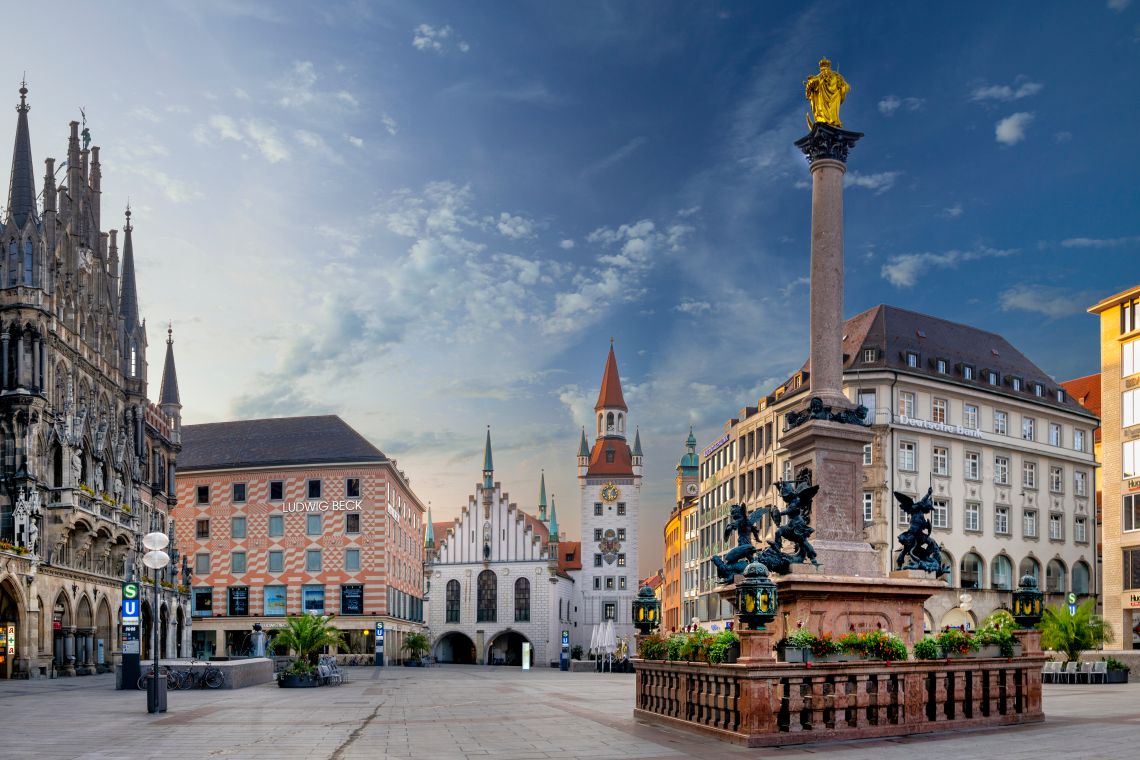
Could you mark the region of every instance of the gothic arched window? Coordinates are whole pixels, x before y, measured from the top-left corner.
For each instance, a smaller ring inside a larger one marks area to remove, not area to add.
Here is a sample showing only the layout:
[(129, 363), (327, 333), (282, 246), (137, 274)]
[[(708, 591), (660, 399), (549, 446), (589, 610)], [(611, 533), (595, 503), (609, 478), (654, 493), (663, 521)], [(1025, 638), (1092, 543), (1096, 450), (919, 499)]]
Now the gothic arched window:
[(516, 581), (514, 591), (515, 613), (515, 622), (530, 622), (530, 581), (526, 578), (520, 578)]
[(18, 278), (18, 245), (15, 239), (10, 240), (8, 263), (8, 285), (13, 286), (17, 284)]
[(24, 246), (24, 266), (23, 281), (24, 285), (31, 286), (33, 283), (34, 261), (33, 252), (33, 244), (31, 240), (26, 240)]
[(448, 581), (446, 588), (446, 622), (451, 623), (460, 623), (460, 596), (461, 588), (458, 580), (453, 579)]
[(489, 569), (481, 572), (477, 580), (477, 622), (495, 622), (497, 618), (496, 612), (497, 608), (497, 575)]

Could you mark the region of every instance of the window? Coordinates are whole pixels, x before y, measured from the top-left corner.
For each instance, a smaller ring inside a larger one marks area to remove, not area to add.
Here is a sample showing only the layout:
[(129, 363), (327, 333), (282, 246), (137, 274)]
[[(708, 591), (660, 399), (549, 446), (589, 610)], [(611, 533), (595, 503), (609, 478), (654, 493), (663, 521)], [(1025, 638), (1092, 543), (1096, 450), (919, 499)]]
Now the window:
[(531, 617), (530, 606), (530, 581), (526, 578), (518, 578), (515, 583), (515, 622), (529, 622)]
[(245, 616), (249, 614), (249, 589), (245, 586), (232, 586), (228, 588), (228, 614), (232, 616)]
[(594, 528), (594, 541), (601, 541), (603, 537), (603, 532), (602, 528)]
[(1022, 437), (1024, 440), (1033, 441), (1035, 438), (1035, 422), (1034, 418), (1028, 417), (1023, 417), (1022, 424)]
[(873, 521), (873, 493), (869, 491), (864, 491), (862, 495), (862, 503), (863, 521), (865, 524)]
[(1038, 533), (1037, 526), (1037, 514), (1036, 510), (1028, 509), (1023, 512), (1023, 536), (1027, 538), (1036, 538)]
[(1011, 378), (1011, 386), (1012, 390), (1017, 391), (1021, 391), (1022, 387), (1022, 382), (1020, 378), (1013, 377), (1015, 378)]
[(280, 537), (284, 536), (284, 516), (279, 514), (277, 515), (269, 515), (268, 520), (268, 537)]
[(1023, 462), (1023, 486), (1027, 488), (1036, 488), (1036, 463), (1032, 462)]
[(1140, 494), (1123, 495), (1123, 531), (1129, 531), (1140, 530)]
[(361, 532), (360, 523), (360, 513), (348, 513), (345, 517), (345, 532), (348, 534), (357, 534)]
[(948, 402), (944, 399), (936, 399), (938, 398), (932, 400), (932, 420), (933, 422), (945, 424), (947, 420), (947, 414)]
[(1074, 471), (1074, 493), (1078, 496), (1087, 496), (1087, 473), (1083, 471)]
[(877, 350), (873, 348), (864, 348), (862, 358), (863, 363), (870, 363), (876, 361), (877, 357)]
[(909, 441), (900, 441), (898, 451), (898, 466), (900, 470), (909, 471), (915, 471), (916, 467), (916, 443)]
[(936, 528), (949, 529), (950, 525), (949, 504), (948, 500), (944, 499), (933, 499), (933, 504), (934, 508), (931, 515), (931, 521), (932, 527)]
[(345, 550), (345, 572), (356, 572), (360, 570), (360, 548), (351, 548)]
[(1049, 518), (1049, 538), (1052, 540), (1063, 540), (1063, 516), (1058, 514), (1051, 514)]
[(611, 448), (607, 448), (605, 451), (605, 462), (610, 464), (614, 463), (615, 459), (615, 451)]
[(1050, 466), (1050, 491), (1054, 493), (1063, 493), (1063, 469), (1060, 467)]
[(898, 413), (900, 417), (910, 418), (914, 418), (915, 396), (913, 392), (901, 391), (899, 395), (898, 404)]
[(1074, 444), (1073, 449), (1079, 451), (1085, 451), (1085, 430), (1074, 430)]
[(599, 553), (594, 553), (594, 567), (602, 567), (602, 555)]
[(283, 550), (270, 550), (268, 553), (268, 572), (273, 573), (280, 573), (284, 571), (284, 554)]
[(1127, 342), (1122, 345), (1122, 377), (1127, 377), (1140, 371), (1140, 339), (1136, 339)]
[(1005, 485), (1009, 485), (1009, 465), (1010, 461), (1008, 457), (1004, 456), (995, 456), (994, 461), (994, 480), (995, 484)]
[(209, 519), (198, 519), (196, 522), (196, 539), (208, 539), (210, 534), (209, 527)]
[(964, 379), (969, 380), (974, 380), (974, 368), (969, 365), (962, 365), (962, 374)]
[(980, 453), (973, 451), (968, 451), (965, 453), (964, 464), (965, 468), (964, 477), (969, 480), (980, 480)]
[(626, 528), (617, 528), (617, 540), (622, 541), (626, 540)]
[(604, 619), (609, 620), (614, 620), (615, 618), (616, 607), (614, 603), (604, 603)]
[(618, 579), (618, 590), (626, 590), (627, 586), (626, 576), (620, 576)]
[(1008, 435), (1008, 413), (1004, 411), (996, 410), (994, 412), (994, 433), (1001, 435)]
[(1140, 589), (1140, 549), (1125, 549), (1124, 554), (1122, 572), (1123, 588), (1131, 590), (1134, 589)]
[(976, 553), (970, 552), (964, 556), (961, 563), (960, 583), (962, 589), (980, 589), (983, 575), (983, 567), (981, 558)]
[(1013, 570), (1011, 561), (1006, 555), (999, 555), (994, 558), (991, 568), (992, 589), (997, 590), (1009, 591), (1012, 590), (1012, 574)]
[(24, 251), (23, 284), (29, 286), (33, 284), (34, 261), (33, 254), (33, 244), (31, 240), (25, 240), (24, 245)]
[(977, 405), (965, 404), (963, 406), (963, 427), (968, 429), (975, 430), (978, 428), (978, 409)]
[(995, 533), (999, 535), (1009, 535), (1009, 507), (995, 507)]
[(282, 585), (269, 585), (264, 587), (263, 592), (264, 597), (263, 604), (265, 616), (286, 616), (286, 587)]
[(194, 575), (203, 576), (210, 574), (210, 555), (207, 553), (199, 553), (195, 555)]
[(617, 516), (626, 516), (626, 503), (620, 501), (617, 505)]
[(991, 370), (987, 370), (985, 373), (986, 380), (988, 384), (994, 386), (998, 385), (1000, 379), (999, 374)]
[(198, 485), (196, 491), (196, 502), (199, 504), (207, 504), (210, 500), (210, 487), (207, 485)]
[(857, 403), (868, 409), (868, 419), (874, 421), (875, 411), (877, 407), (876, 394), (875, 390), (859, 390), (857, 397)]
[(603, 506), (601, 502), (594, 502), (594, 516), (603, 516)]
[(595, 576), (593, 579), (593, 587), (596, 591), (601, 589), (601, 582), (602, 580), (600, 576)]
[(1082, 561), (1078, 561), (1073, 567), (1072, 574), (1072, 578), (1071, 591), (1079, 595), (1087, 595), (1089, 592), (1089, 585), (1090, 573), (1088, 565)]
[(615, 578), (611, 576), (607, 576), (605, 579), (605, 590), (615, 590)]
[(193, 594), (193, 602), (192, 615), (196, 617), (207, 617), (212, 616), (212, 588), (195, 588)]
[(1054, 423), (1050, 423), (1049, 428), (1049, 444), (1053, 446), (1062, 446), (1062, 430), (1061, 425)]
[(932, 471), (934, 475), (940, 475), (944, 476), (949, 474), (949, 452), (948, 448), (940, 446), (934, 446), (932, 449)]
[(966, 531), (980, 532), (980, 504), (976, 503), (966, 503), (964, 510), (964, 526)]
[(323, 585), (304, 585), (302, 588), (302, 608), (303, 612), (321, 615), (325, 614), (325, 589)]
[(321, 549), (308, 549), (306, 551), (305, 568), (306, 572), (317, 572), (321, 571), (322, 564)]
[(907, 366), (911, 368), (917, 368), (919, 365), (919, 355), (914, 352), (906, 352), (906, 358)]
[(872, 443), (868, 443), (863, 446), (863, 465), (867, 466), (873, 463), (872, 447)]
[(1033, 383), (1033, 389), (1034, 395), (1038, 397), (1043, 397), (1044, 393), (1044, 386), (1039, 383)]
[(231, 538), (246, 538), (247, 520), (245, 516), (235, 516), (231, 518)]
[(345, 492), (346, 498), (351, 498), (353, 499), (361, 497), (361, 482), (359, 478), (347, 478), (345, 482)]
[(269, 481), (269, 501), (281, 501), (284, 497), (284, 482), (280, 480)]
[(1140, 327), (1140, 298), (1121, 303), (1121, 334), (1130, 333)]
[(626, 555), (623, 553), (619, 553), (617, 556), (617, 566), (622, 567), (626, 567)]
[(936, 362), (936, 371), (940, 374), (948, 374), (948, 364), (946, 360), (942, 359), (938, 359)]
[(308, 514), (306, 517), (306, 535), (321, 535), (322, 531), (322, 514)]
[(1123, 445), (1123, 453), (1122, 462), (1123, 478), (1129, 478), (1136, 477), (1140, 472), (1140, 440), (1127, 441)]
[(1056, 401), (1059, 403), (1065, 403), (1066, 399), (1066, 394), (1064, 389), (1056, 389), (1055, 394)]
[(1128, 427), (1140, 423), (1140, 388), (1124, 392), (1122, 398), (1122, 423), (1124, 427)]
[(453, 579), (448, 581), (446, 588), (446, 615), (445, 619), (447, 623), (460, 623), (460, 584), (458, 580)]
[(231, 553), (231, 571), (233, 574), (237, 574), (246, 572), (246, 553), (243, 551), (235, 551)]
[(232, 501), (236, 503), (242, 503), (247, 501), (247, 488), (245, 483), (234, 483), (232, 486)]
[(497, 575), (489, 569), (481, 572), (477, 580), (477, 622), (495, 622), (497, 618)]
[(318, 479), (312, 479), (307, 481), (307, 499), (320, 499), (322, 492), (322, 481)]
[(1018, 571), (1018, 576), (1031, 575), (1038, 580), (1040, 588), (1040, 564), (1034, 559), (1028, 556), (1020, 563)]

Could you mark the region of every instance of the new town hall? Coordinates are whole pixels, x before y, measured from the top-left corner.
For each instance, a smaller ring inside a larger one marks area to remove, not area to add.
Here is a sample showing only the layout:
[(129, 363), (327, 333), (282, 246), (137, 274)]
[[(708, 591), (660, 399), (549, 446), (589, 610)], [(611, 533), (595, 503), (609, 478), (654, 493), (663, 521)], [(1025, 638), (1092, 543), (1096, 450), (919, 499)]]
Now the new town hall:
[[(138, 309), (131, 221), (128, 208), (120, 253), (117, 230), (102, 231), (100, 148), (91, 146), (89, 129), (72, 120), (64, 163), (44, 159), (42, 202), (37, 194), (26, 86), (20, 87), (9, 192), (0, 239), (0, 487), (0, 677), (45, 675), (54, 667), (59, 674), (87, 674), (111, 667), (113, 651), (117, 648), (121, 582), (140, 575), (140, 534), (153, 530), (173, 532), (167, 515), (174, 501), (174, 472), (180, 425), (180, 406), (170, 337), (158, 406), (147, 399), (147, 339)], [(163, 578), (159, 615), (164, 653), (175, 654), (188, 642), (188, 595), (179, 592), (172, 578)], [(144, 634), (153, 616), (148, 602), (144, 608)]]
[(611, 344), (595, 409), (597, 434), (591, 447), (583, 429), (577, 460), (582, 541), (566, 541), (560, 536), (553, 494), (548, 507), (544, 475), (540, 480), (537, 516), (520, 509), (495, 480), (490, 432), (486, 438), (482, 480), (456, 520), (427, 524), (425, 569), (432, 653), (440, 662), (463, 662), (520, 664), (524, 642), (531, 645), (533, 662), (541, 667), (558, 661), (562, 631), (568, 631), (571, 644), (588, 651), (594, 631), (612, 619), (616, 639), (633, 642), (632, 603), (638, 589), (637, 534), (642, 473), (642, 449), (636, 430), (632, 447), (627, 441), (628, 409), (623, 396), (616, 358)]

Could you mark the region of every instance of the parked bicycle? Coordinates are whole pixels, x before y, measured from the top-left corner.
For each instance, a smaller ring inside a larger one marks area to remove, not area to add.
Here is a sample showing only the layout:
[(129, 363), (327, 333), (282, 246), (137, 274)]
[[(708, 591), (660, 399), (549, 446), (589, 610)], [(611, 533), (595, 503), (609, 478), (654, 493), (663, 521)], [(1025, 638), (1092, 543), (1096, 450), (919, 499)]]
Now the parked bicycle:
[[(179, 688), (176, 684), (178, 680), (178, 675), (170, 666), (164, 665), (159, 665), (159, 674), (167, 677), (169, 688), (175, 689)], [(148, 680), (153, 673), (153, 667), (147, 667), (139, 678), (136, 684), (138, 690), (146, 690)]]
[[(224, 674), (221, 669), (208, 663), (192, 660), (190, 666), (185, 670), (177, 672), (178, 685), (174, 688), (182, 689), (203, 688), (217, 689), (224, 685)], [(203, 666), (201, 670), (195, 670), (196, 665)]]

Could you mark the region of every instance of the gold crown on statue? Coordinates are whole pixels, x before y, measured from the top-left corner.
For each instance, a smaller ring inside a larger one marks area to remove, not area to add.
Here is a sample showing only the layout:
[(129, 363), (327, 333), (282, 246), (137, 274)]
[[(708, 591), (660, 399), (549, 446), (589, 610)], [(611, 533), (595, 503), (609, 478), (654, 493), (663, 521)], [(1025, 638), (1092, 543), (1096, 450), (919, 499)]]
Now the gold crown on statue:
[(830, 68), (831, 62), (828, 58), (824, 57), (819, 60), (819, 67), (822, 69), (826, 68)]

